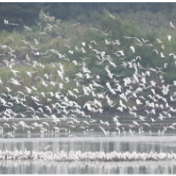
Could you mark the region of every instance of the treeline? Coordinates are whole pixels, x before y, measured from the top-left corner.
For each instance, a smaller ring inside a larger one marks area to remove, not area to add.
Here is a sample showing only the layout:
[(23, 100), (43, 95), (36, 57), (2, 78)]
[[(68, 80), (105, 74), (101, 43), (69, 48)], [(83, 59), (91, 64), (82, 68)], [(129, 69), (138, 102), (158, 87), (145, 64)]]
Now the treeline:
[[(63, 21), (66, 20), (71, 20), (80, 22), (84, 24), (91, 22), (95, 18), (91, 15), (97, 13), (101, 15), (106, 8), (110, 13), (114, 13), (120, 15), (124, 19), (132, 21), (138, 20), (136, 21), (140, 26), (141, 22), (140, 19), (145, 20), (148, 18), (150, 22), (148, 23), (152, 26), (157, 24), (154, 23), (157, 23), (159, 16), (163, 19), (163, 16), (170, 21), (176, 22), (176, 3), (118, 3), (63, 3), (65, 2), (59, 3), (60, 2), (54, 3), (19, 3), (0, 3), (0, 29), (7, 29), (7, 27), (4, 23), (4, 19), (6, 19), (10, 22), (19, 24), (19, 26), (15, 26), (15, 30), (22, 30), (24, 25), (28, 25), (30, 26), (34, 25), (38, 25), (39, 21), (39, 14), (41, 10), (48, 15), (55, 17), (55, 19), (59, 19)], [(14, 26), (8, 26), (8, 30), (12, 31), (14, 28)], [(158, 18), (153, 18), (152, 14), (158, 14)], [(165, 26), (162, 23), (158, 25)], [(133, 19), (134, 14), (137, 15)], [(145, 27), (147, 26), (142, 26)]]
[[(64, 96), (68, 96), (68, 91), (77, 88), (79, 91), (79, 95), (83, 95), (83, 90), (82, 85), (87, 86), (92, 83), (96, 75), (99, 75), (98, 83), (104, 87), (106, 92), (117, 105), (119, 104), (119, 99), (118, 95), (113, 95), (106, 85), (108, 81), (113, 89), (117, 89), (114, 79), (110, 79), (106, 70), (107, 66), (110, 72), (119, 76), (113, 76), (120, 86), (125, 87), (124, 83), (124, 79), (132, 77), (135, 73), (134, 64), (137, 66), (139, 75), (143, 75), (146, 71), (150, 71), (150, 76), (147, 76), (146, 80), (149, 85), (152, 79), (156, 84), (156, 93), (162, 94), (159, 88), (163, 85), (173, 84), (176, 79), (175, 68), (175, 54), (174, 56), (175, 43), (174, 39), (176, 36), (175, 29), (170, 27), (169, 21), (167, 21), (168, 29), (159, 30), (155, 32), (139, 28), (135, 23), (129, 23), (124, 21), (120, 16), (116, 15), (112, 16), (107, 10), (103, 10), (103, 14), (99, 13), (94, 14), (91, 23), (83, 24), (82, 23), (74, 25), (73, 21), (66, 20), (62, 22), (58, 21), (54, 22), (53, 18), (47, 19), (40, 12), (39, 25), (31, 27), (31, 30), (24, 30), (21, 32), (14, 31), (10, 33), (4, 30), (0, 32), (0, 38), (1, 44), (0, 51), (1, 66), (5, 67), (0, 70), (0, 77), (2, 81), (0, 93), (2, 95), (5, 91), (5, 95), (9, 94), (7, 87), (13, 90), (11, 94), (15, 95), (15, 92), (20, 91), (27, 93), (25, 86), (30, 87), (35, 86), (41, 95), (42, 91), (49, 96), (49, 92), (54, 92), (58, 91), (62, 92)], [(34, 79), (38, 76), (47, 81), (49, 80), (43, 74), (51, 75), (50, 81), (63, 83), (63, 89), (51, 85), (46, 87), (41, 84), (40, 78)], [(57, 72), (59, 65), (54, 69), (52, 63), (60, 64), (61, 62), (64, 65), (65, 75), (70, 81), (66, 82), (59, 78)], [(9, 82), (10, 78), (14, 76), (11, 70), (12, 65), (14, 70), (18, 71), (19, 80), (21, 85), (20, 89), (15, 85)], [(93, 98), (89, 96), (79, 97), (79, 101), (75, 98), (71, 96), (71, 100), (77, 101), (81, 105)], [(89, 76), (81, 72), (84, 64), (91, 72)], [(174, 86), (165, 97), (169, 103), (172, 103), (169, 98), (175, 90)], [(139, 92), (145, 99), (148, 99), (149, 90)], [(79, 76), (79, 72), (84, 75), (80, 80), (80, 86), (77, 86), (75, 81)], [(43, 65), (39, 65), (37, 67), (31, 67), (31, 63), (36, 60)], [(106, 111), (112, 110), (105, 101), (102, 105)], [(30, 99), (27, 101), (29, 106), (36, 107)], [(40, 99), (43, 104), (47, 104), (46, 100), (40, 95)], [(28, 76), (26, 71), (33, 71), (33, 77)], [(127, 102), (126, 105), (131, 106), (135, 104), (134, 102)], [(21, 106), (14, 106), (15, 110), (20, 110)], [(97, 87), (95, 93), (98, 93), (101, 88)], [(168, 40), (168, 35), (171, 35), (171, 41)], [(38, 52), (42, 54), (39, 56), (35, 55)], [(134, 46), (135, 52), (130, 49)], [(136, 84), (131, 84), (135, 89)], [(49, 29), (49, 25), (54, 27)], [(34, 41), (37, 40), (38, 44)], [(26, 61), (31, 60), (29, 63)]]

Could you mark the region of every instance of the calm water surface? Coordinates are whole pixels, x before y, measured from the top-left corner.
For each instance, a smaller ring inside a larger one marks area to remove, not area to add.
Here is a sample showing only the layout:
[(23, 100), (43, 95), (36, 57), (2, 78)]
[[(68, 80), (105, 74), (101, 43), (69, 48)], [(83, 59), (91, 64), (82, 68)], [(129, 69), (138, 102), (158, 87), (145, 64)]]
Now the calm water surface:
[[(61, 131), (60, 133), (54, 134), (49, 132), (41, 135), (38, 131), (29, 135), (24, 130), (20, 130), (15, 133), (15, 138), (0, 138), (0, 149), (3, 150), (7, 149), (13, 151), (15, 148), (19, 150), (24, 150), (25, 148), (30, 151), (35, 150), (39, 150), (49, 145), (50, 146), (48, 150), (55, 152), (64, 150), (64, 151), (68, 152), (71, 150), (79, 150), (83, 152), (90, 151), (99, 151), (112, 152), (110, 151), (125, 152), (127, 151), (132, 152), (134, 151), (139, 152), (150, 152), (151, 150), (155, 152), (172, 152), (176, 153), (176, 137), (174, 131), (167, 134), (161, 135), (157, 133), (152, 133), (152, 135), (148, 133), (142, 134), (137, 134), (133, 136), (128, 134), (124, 135), (110, 135), (109, 137), (105, 137), (101, 131), (91, 131), (84, 133), (75, 131), (71, 132), (72, 137), (69, 137), (68, 131)], [(35, 161), (20, 161), (0, 160), (0, 174), (176, 174), (176, 161), (161, 161), (157, 162), (153, 161), (111, 162), (62, 162)]]
[(1, 161), (0, 164), (0, 174), (54, 174), (175, 174), (176, 172), (176, 166), (175, 162), (169, 161), (164, 161), (156, 162), (152, 161), (136, 162), (138, 161), (130, 162), (55, 162), (35, 161)]

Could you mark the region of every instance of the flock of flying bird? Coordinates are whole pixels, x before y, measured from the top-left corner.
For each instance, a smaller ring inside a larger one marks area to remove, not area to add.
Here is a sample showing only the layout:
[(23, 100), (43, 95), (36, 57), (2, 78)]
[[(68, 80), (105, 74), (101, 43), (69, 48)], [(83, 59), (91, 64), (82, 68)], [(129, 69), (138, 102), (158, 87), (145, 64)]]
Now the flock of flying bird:
[[(170, 89), (176, 87), (176, 81), (171, 84), (165, 84), (162, 74), (164, 74), (163, 69), (167, 67), (167, 58), (173, 55), (172, 59), (176, 59), (176, 55), (170, 53), (168, 57), (163, 54), (165, 47), (162, 41), (157, 38), (157, 42), (161, 44), (162, 52), (157, 51), (148, 40), (127, 36), (122, 36), (127, 40), (135, 40), (139, 47), (145, 45), (152, 48), (150, 52), (156, 52), (161, 57), (166, 58), (166, 62), (160, 69), (159, 67), (147, 69), (141, 66), (139, 62), (142, 58), (137, 56), (129, 62), (125, 62), (125, 54), (122, 49), (112, 54), (117, 55), (116, 59), (121, 60), (120, 66), (115, 64), (111, 56), (106, 54), (105, 51), (98, 51), (96, 48), (98, 42), (93, 40), (88, 43), (82, 41), (81, 47), (75, 46), (75, 50), (70, 49), (70, 45), (64, 45), (68, 49), (68, 53), (61, 53), (57, 50), (53, 49), (49, 49), (44, 53), (39, 52), (37, 48), (33, 46), (27, 41), (23, 40), (24, 45), (30, 46), (31, 51), (31, 55), (42, 58), (43, 57), (49, 58), (48, 53), (56, 54), (61, 62), (48, 64), (59, 78), (61, 82), (55, 82), (52, 75), (48, 73), (43, 74), (43, 77), (38, 76), (38, 69), (45, 69), (46, 65), (44, 65), (38, 61), (32, 61), (27, 53), (25, 61), (21, 61), (32, 69), (25, 72), (26, 76), (34, 82), (34, 85), (30, 87), (23, 85), (23, 81), (20, 76), (20, 70), (13, 68), (20, 63), (16, 59), (15, 51), (9, 46), (1, 44), (2, 49), (9, 49), (8, 53), (0, 54), (3, 58), (2, 63), (5, 67), (9, 67), (13, 75), (6, 83), (0, 78), (0, 85), (6, 84), (13, 85), (18, 91), (14, 92), (13, 88), (6, 87), (6, 93), (0, 94), (0, 105), (5, 108), (0, 114), (4, 121), (0, 127), (0, 134), (4, 137), (14, 137), (14, 132), (20, 128), (24, 130), (29, 134), (35, 129), (39, 129), (41, 133), (48, 133), (50, 127), (54, 133), (60, 133), (60, 127), (64, 125), (69, 128), (69, 137), (77, 137), (70, 134), (71, 129), (82, 129), (85, 134), (92, 131), (97, 128), (103, 132), (105, 136), (112, 135), (128, 135), (140, 134), (144, 134), (144, 127), (146, 131), (152, 133), (153, 128), (152, 123), (159, 123), (172, 117), (176, 113), (176, 109), (168, 102), (166, 97), (170, 94)], [(92, 75), (91, 68), (87, 67), (85, 60), (91, 58), (81, 58), (82, 62), (69, 59), (69, 54), (73, 55), (75, 51), (83, 53), (90, 52), (94, 53), (97, 59), (94, 64), (100, 65), (103, 63), (107, 63), (104, 70), (110, 80), (104, 85), (99, 84), (103, 78), (98, 75)], [(91, 116), (91, 114), (103, 114), (104, 110), (103, 105), (105, 102), (109, 108), (116, 108), (116, 112), (111, 122), (100, 120)], [(125, 77), (116, 74), (111, 71), (111, 67), (115, 68), (122, 67), (125, 69), (134, 69), (134, 74), (130, 77)], [(119, 117), (124, 111), (137, 119), (125, 127), (120, 121), (121, 117)], [(72, 79), (67, 76), (67, 71), (64, 67), (63, 61), (74, 65), (78, 71)], [(12, 123), (8, 120), (18, 117), (27, 118), (29, 115), (37, 121), (33, 123), (28, 124), (21, 120), (16, 123)], [(164, 134), (168, 129), (175, 130), (176, 123), (172, 123), (168, 125), (163, 123), (162, 131), (158, 130), (158, 134)], [(40, 84), (44, 89), (50, 86), (54, 88), (55, 92), (39, 92), (35, 85)], [(39, 34), (44, 35), (49, 35), (49, 31), (60, 26), (47, 24), (47, 27)], [(62, 89), (65, 89), (65, 84), (75, 81), (76, 87), (68, 90), (66, 94), (62, 93)], [(15, 112), (11, 109), (16, 104), (25, 108), (25, 112)], [(120, 46), (120, 40), (109, 41), (105, 38), (105, 45), (115, 45)], [(150, 77), (154, 73), (159, 74), (160, 86)], [(29, 107), (26, 97), (30, 97), (31, 101), (37, 106), (37, 110), (30, 106)], [(147, 100), (139, 93), (147, 91), (149, 100)], [(50, 119), (50, 122), (36, 122), (42, 119), (41, 116)], [(82, 105), (78, 104), (79, 99), (90, 99)], [(130, 46), (131, 54), (136, 54), (135, 46)], [(176, 91), (170, 97), (171, 102), (175, 102)], [(5, 59), (6, 54), (10, 54), (12, 58), (11, 61)], [(119, 104), (113, 101), (113, 97), (119, 97)], [(84, 80), (89, 80), (89, 83), (85, 85), (81, 83)], [(35, 39), (35, 46), (39, 46), (40, 42)], [(138, 111), (140, 107), (144, 107), (142, 114)], [(24, 26), (25, 30), (30, 32), (31, 28)], [(44, 105), (41, 100), (45, 99), (48, 105)], [(3, 21), (7, 25), (13, 25), (6, 20)], [(4, 128), (13, 129), (5, 133)], [(133, 100), (133, 106), (126, 105)], [(123, 84), (118, 80), (123, 77)], [(64, 39), (58, 35), (57, 40)], [(102, 35), (110, 35), (102, 31)], [(170, 22), (171, 27), (174, 28), (176, 27)], [(7, 37), (13, 42), (13, 37)], [(156, 89), (159, 89), (161, 93), (157, 93)], [(167, 40), (171, 40), (170, 34)], [(68, 41), (72, 39), (71, 38), (63, 40)], [(77, 22), (73, 27), (79, 25)], [(98, 31), (95, 27), (91, 29)], [(50, 18), (43, 14), (45, 18)], [(116, 18), (110, 14), (113, 19)], [(87, 52), (87, 45), (89, 49)]]

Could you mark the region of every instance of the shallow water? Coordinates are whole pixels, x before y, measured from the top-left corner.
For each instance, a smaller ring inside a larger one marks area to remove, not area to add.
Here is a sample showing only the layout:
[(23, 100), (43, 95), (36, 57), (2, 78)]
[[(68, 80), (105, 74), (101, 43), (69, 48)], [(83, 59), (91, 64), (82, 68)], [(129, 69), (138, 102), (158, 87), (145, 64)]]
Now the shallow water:
[[(83, 131), (71, 131), (71, 134), (67, 131), (61, 130), (60, 133), (53, 133), (49, 132), (42, 134), (36, 131), (28, 135), (25, 130), (17, 130), (13, 138), (0, 138), (0, 150), (9, 150), (14, 151), (15, 149), (22, 150), (40, 150), (45, 147), (49, 145), (48, 150), (54, 152), (59, 152), (63, 150), (67, 152), (72, 150), (76, 151), (79, 150), (82, 152), (91, 151), (95, 152), (97, 151), (112, 152), (110, 151), (125, 152), (127, 151), (132, 152), (134, 151), (139, 152), (146, 152), (150, 154), (151, 150), (158, 153), (161, 152), (172, 152), (176, 153), (176, 141), (175, 130), (172, 131), (163, 135), (156, 133), (149, 134), (149, 133), (140, 134), (136, 133), (133, 136), (127, 133), (127, 134), (104, 136), (101, 130), (95, 130), (83, 133)], [(175, 161), (142, 161), (120, 162), (73, 162), (41, 161), (43, 160), (36, 161), (26, 160), (20, 161), (0, 160), (0, 174), (69, 174), (172, 174), (170, 173), (176, 174), (176, 165)]]
[[(124, 136), (122, 137), (93, 137), (67, 138), (63, 137), (45, 138), (22, 138), (4, 139), (0, 139), (0, 148), (4, 150), (6, 149), (10, 150), (14, 150), (15, 148), (23, 150), (26, 148), (28, 150), (38, 150), (47, 146), (50, 145), (49, 150), (54, 152), (64, 150), (64, 151), (77, 150), (81, 150), (82, 152), (89, 151), (100, 151), (104, 150), (106, 152), (115, 151), (119, 151), (123, 152), (128, 151), (149, 152), (152, 150), (158, 152), (170, 152), (172, 149), (175, 154), (176, 150), (176, 136), (132, 136)], [(0, 174), (36, 174), (34, 173), (43, 174), (119, 174), (147, 174), (165, 174), (176, 173), (176, 165), (175, 161), (144, 161), (136, 162), (138, 161), (126, 162), (65, 162), (35, 161), (14, 161), (0, 160)]]
[(36, 161), (0, 161), (0, 174), (176, 174), (176, 163), (171, 161), (162, 161), (158, 162), (150, 161), (136, 162), (138, 161), (130, 162), (56, 162)]
[(49, 150), (53, 152), (61, 151), (63, 150), (67, 152), (71, 151), (69, 150), (75, 150), (73, 151), (79, 150), (83, 152), (89, 151), (93, 151), (93, 152), (97, 151), (112, 152), (110, 151), (124, 152), (128, 151), (131, 152), (135, 151), (140, 152), (148, 152), (148, 154), (151, 150), (155, 152), (169, 152), (174, 151), (172, 152), (176, 153), (176, 136), (134, 136), (112, 137), (102, 137), (99, 136), (95, 137), (86, 137), (72, 138), (64, 137), (42, 138), (6, 138), (0, 139), (0, 146), (1, 150), (5, 150), (5, 149), (13, 151), (15, 148), (19, 150), (24, 150), (25, 148), (28, 150), (38, 150), (45, 147), (49, 145)]

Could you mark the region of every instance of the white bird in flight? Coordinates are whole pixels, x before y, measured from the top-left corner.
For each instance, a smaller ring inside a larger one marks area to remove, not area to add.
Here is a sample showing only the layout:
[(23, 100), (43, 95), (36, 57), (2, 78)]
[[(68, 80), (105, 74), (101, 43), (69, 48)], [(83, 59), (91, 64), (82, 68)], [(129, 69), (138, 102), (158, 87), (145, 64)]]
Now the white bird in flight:
[(130, 50), (131, 49), (133, 53), (135, 53), (135, 49), (134, 46), (130, 46)]
[(175, 28), (175, 27), (172, 22), (170, 22), (170, 26), (173, 28)]
[(171, 40), (171, 35), (169, 35), (167, 36), (169, 41)]

